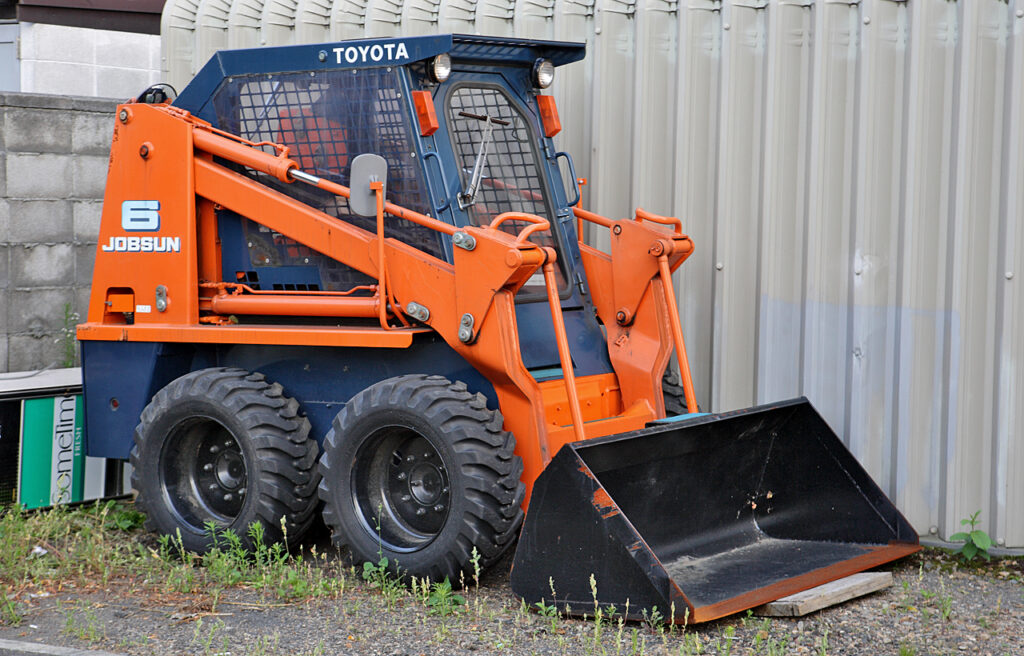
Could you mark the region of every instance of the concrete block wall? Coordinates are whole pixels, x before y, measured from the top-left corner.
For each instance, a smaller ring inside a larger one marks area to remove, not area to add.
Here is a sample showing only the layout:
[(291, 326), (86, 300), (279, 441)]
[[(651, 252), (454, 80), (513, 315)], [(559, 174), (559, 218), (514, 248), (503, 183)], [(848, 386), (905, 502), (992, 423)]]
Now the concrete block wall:
[(65, 318), (65, 310), (85, 316), (98, 232), (116, 102), (112, 100), (48, 95), (0, 93), (0, 372), (29, 370), (66, 365), (64, 328), (73, 328)]
[(160, 80), (160, 36), (25, 22), (20, 24), (20, 88), (21, 92), (127, 99), (136, 96), (148, 86)]

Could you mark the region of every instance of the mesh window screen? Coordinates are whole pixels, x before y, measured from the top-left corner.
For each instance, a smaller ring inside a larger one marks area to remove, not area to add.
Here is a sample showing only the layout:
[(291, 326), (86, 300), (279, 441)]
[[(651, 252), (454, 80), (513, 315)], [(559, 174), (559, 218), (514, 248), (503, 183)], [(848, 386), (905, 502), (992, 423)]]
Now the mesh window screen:
[[(429, 213), (429, 201), (413, 151), (409, 120), (401, 93), (397, 69), (367, 69), (243, 76), (230, 79), (213, 98), (220, 128), (254, 142), (269, 141), (290, 147), (292, 157), (302, 170), (348, 187), (351, 160), (363, 152), (382, 155), (389, 163), (387, 200), (422, 213)], [(351, 269), (250, 221), (244, 223), (251, 261), (256, 266), (318, 266), (326, 289), (342, 289), (369, 280)], [(269, 176), (248, 170), (244, 173), (327, 214), (375, 232), (375, 219), (351, 215), (346, 199), (303, 184), (284, 184)], [(444, 257), (437, 232), (391, 216), (385, 218), (385, 234), (439, 257)]]
[[(474, 204), (465, 209), (473, 225), (485, 225), (504, 212), (518, 212), (532, 214), (553, 220), (548, 208), (533, 139), (527, 122), (500, 90), (493, 88), (464, 86), (455, 90), (449, 97), (449, 126), (463, 190), (468, 185), (487, 130), (487, 118), (491, 118), (491, 134), (481, 180)], [(550, 230), (530, 236), (534, 243), (559, 250)], [(501, 225), (508, 232), (516, 234), (529, 224), (518, 221), (510, 221)], [(523, 289), (528, 293), (543, 290), (540, 274)], [(556, 269), (561, 287), (563, 277), (560, 269)]]

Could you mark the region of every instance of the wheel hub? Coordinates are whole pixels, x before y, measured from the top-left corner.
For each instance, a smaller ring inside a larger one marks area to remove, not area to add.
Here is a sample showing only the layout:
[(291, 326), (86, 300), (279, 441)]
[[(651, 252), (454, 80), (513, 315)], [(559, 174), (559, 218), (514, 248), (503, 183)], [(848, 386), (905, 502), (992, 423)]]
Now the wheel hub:
[(417, 432), (405, 428), (389, 427), (363, 445), (356, 460), (354, 483), (354, 497), (366, 530), (395, 550), (415, 550), (432, 541), (442, 530), (448, 517), (451, 495), (448, 473), (439, 453), (430, 442)]
[(413, 468), (409, 476), (409, 489), (412, 497), (421, 505), (432, 506), (442, 496), (444, 485), (442, 474), (437, 467), (429, 463), (420, 463)]
[(214, 469), (216, 473), (217, 482), (224, 490), (236, 490), (243, 484), (245, 477), (245, 466), (241, 456), (240, 452), (233, 450), (224, 450), (217, 458)]

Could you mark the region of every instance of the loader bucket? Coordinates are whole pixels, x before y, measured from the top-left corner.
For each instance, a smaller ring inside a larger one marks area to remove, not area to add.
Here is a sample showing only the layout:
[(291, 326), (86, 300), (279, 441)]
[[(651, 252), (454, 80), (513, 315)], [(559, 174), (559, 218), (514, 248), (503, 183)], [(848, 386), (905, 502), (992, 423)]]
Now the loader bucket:
[(513, 591), (531, 604), (542, 601), (574, 614), (594, 614), (595, 602), (591, 579), (596, 586), (596, 602), (635, 619), (654, 612), (675, 623), (711, 621), (902, 557), (919, 550), (917, 534), (805, 398), (733, 412), (655, 424), (634, 432), (565, 445), (536, 480), (510, 577)]

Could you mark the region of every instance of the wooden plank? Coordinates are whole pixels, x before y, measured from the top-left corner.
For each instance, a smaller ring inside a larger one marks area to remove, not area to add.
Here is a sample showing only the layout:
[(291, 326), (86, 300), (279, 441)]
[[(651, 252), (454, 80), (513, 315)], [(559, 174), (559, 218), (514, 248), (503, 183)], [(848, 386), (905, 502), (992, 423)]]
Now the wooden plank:
[(863, 572), (830, 582), (808, 590), (785, 597), (753, 609), (754, 614), (759, 616), (780, 617), (799, 617), (891, 586), (893, 581), (891, 572)]

